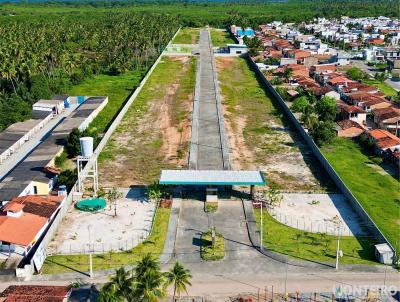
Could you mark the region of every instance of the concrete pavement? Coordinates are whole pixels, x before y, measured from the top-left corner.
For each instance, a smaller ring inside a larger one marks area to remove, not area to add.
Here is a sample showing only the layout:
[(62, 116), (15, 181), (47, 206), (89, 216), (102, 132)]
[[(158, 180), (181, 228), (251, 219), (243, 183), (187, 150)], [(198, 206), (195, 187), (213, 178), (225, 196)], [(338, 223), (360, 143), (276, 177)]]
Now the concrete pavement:
[(210, 36), (208, 30), (202, 30), (200, 33), (199, 49), (200, 55), (200, 59), (198, 74), (196, 78), (196, 82), (195, 102), (194, 107), (192, 133), (190, 157), (189, 161), (192, 167), (199, 170), (221, 170), (229, 168), (229, 161), (226, 148), (227, 144), (224, 127), (223, 119), (221, 111), (216, 78), (216, 72)]

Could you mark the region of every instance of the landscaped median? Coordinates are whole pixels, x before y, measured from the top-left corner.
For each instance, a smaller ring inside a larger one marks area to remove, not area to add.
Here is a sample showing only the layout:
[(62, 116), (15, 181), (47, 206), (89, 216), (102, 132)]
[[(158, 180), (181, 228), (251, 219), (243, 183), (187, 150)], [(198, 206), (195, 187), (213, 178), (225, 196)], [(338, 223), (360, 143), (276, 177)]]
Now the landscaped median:
[[(170, 209), (159, 207), (157, 210), (152, 233), (150, 235), (145, 241), (129, 251), (118, 251), (101, 254), (93, 254), (93, 270), (103, 270), (107, 269), (118, 268), (124, 265), (131, 265), (140, 259), (142, 255), (149, 253), (156, 257), (160, 256), (163, 250), (167, 231), (170, 213)], [(89, 272), (89, 254), (78, 254), (76, 255), (56, 255), (47, 257), (41, 271), (44, 274), (54, 274), (80, 272)]]
[(212, 231), (210, 230), (202, 234), (201, 239), (201, 257), (203, 260), (210, 261), (214, 261), (223, 259), (225, 255), (225, 247), (224, 240), (223, 236), (219, 233), (215, 231), (215, 241), (213, 246), (212, 233)]
[[(290, 256), (300, 260), (304, 260), (334, 265), (336, 257), (337, 236), (322, 234), (324, 233), (312, 233), (287, 226), (276, 221), (267, 211), (263, 211), (263, 246), (272, 251)], [(340, 258), (340, 263), (345, 264), (375, 264), (374, 247), (375, 242), (369, 238), (363, 237), (342, 236), (340, 239), (340, 248), (343, 252), (343, 257)], [(254, 209), (255, 218), (257, 223), (258, 229), (260, 229), (260, 209)]]

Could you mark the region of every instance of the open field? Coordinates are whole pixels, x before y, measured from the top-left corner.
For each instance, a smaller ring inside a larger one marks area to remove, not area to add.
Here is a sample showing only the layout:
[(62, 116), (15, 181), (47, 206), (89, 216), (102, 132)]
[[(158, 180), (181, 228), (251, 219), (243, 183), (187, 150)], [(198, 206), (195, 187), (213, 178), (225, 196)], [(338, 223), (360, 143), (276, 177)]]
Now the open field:
[[(263, 211), (263, 244), (270, 250), (296, 258), (303, 260), (313, 261), (335, 265), (337, 236), (325, 235), (318, 233), (312, 233), (300, 230), (281, 224), (274, 219), (265, 211)], [(340, 259), (340, 263), (347, 264), (376, 264), (374, 254), (374, 242), (366, 238), (356, 238), (349, 236), (342, 236), (340, 242), (340, 248), (343, 252), (344, 256)], [(254, 209), (256, 220), (260, 229), (260, 209)]]
[(212, 45), (215, 47), (226, 47), (226, 45), (230, 43), (230, 44), (235, 43), (230, 36), (230, 34), (225, 30), (221, 30), (213, 28), (210, 30)]
[(249, 67), (246, 60), (242, 58), (217, 58), (218, 75), (220, 83), (225, 120), (231, 151), (230, 158), (233, 169), (256, 169), (260, 168), (266, 172), (268, 183), (281, 190), (288, 191), (314, 191), (333, 190), (332, 184), (320, 167), (316, 165), (315, 160), (306, 145), (290, 126), (276, 101), (265, 91), (257, 80), (256, 75)]
[(365, 84), (372, 85), (378, 87), (381, 92), (388, 96), (393, 96), (397, 95), (397, 91), (392, 87), (384, 82), (381, 82), (374, 79), (370, 79), (366, 80), (361, 81), (365, 83)]
[(197, 28), (193, 28), (183, 27), (185, 28), (181, 28), (181, 29), (177, 36), (173, 39), (172, 43), (175, 44), (197, 44), (199, 39), (199, 29)]
[(345, 138), (338, 138), (331, 144), (320, 149), (347, 186), (359, 201), (370, 216), (396, 249), (399, 250), (400, 246), (399, 237), (400, 239), (400, 222), (399, 218), (400, 208), (400, 203), (399, 182), (395, 177), (390, 175), (381, 167), (373, 163), (357, 143)]
[(128, 97), (139, 84), (144, 74), (144, 71), (133, 71), (117, 76), (101, 75), (97, 75), (85, 80), (85, 81), (80, 84), (73, 86), (68, 95), (104, 96), (109, 96), (109, 101), (105, 108), (100, 112), (90, 125), (90, 129), (95, 129), (100, 133), (104, 132)]
[[(150, 253), (157, 257), (162, 253), (169, 222), (170, 209), (158, 208), (157, 211), (152, 234), (148, 238), (148, 239), (131, 250), (126, 252), (111, 252), (104, 254), (99, 254), (93, 255), (93, 270), (99, 270), (117, 268), (123, 265), (131, 265), (140, 259), (145, 254)], [(89, 272), (89, 254), (79, 254), (77, 255), (60, 255), (47, 257), (43, 266), (42, 271), (43, 274), (54, 274), (78, 271), (83, 272)]]
[(113, 134), (100, 156), (99, 167), (101, 185), (108, 187), (116, 186), (123, 187), (128, 187), (134, 184), (150, 184), (159, 178), (161, 168), (185, 168), (187, 164), (188, 150), (191, 131), (191, 114), (195, 77), (196, 61), (194, 57), (164, 57), (148, 80), (143, 89), (127, 112), (119, 126)]

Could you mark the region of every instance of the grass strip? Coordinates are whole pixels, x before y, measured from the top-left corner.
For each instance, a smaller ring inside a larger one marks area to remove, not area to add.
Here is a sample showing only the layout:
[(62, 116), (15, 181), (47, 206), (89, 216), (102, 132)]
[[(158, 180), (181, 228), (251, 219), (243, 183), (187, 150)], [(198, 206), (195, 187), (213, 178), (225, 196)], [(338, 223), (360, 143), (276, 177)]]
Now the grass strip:
[(174, 44), (197, 44), (199, 40), (199, 37), (200, 33), (198, 28), (192, 28), (184, 27), (186, 28), (182, 28), (172, 42)]
[(212, 45), (215, 47), (226, 47), (228, 43), (229, 44), (233, 44), (235, 43), (228, 32), (227, 31), (219, 30), (213, 28), (210, 30)]
[[(275, 252), (287, 255), (298, 259), (330, 264), (334, 265), (336, 257), (336, 250), (337, 236), (318, 233), (312, 233), (287, 226), (276, 221), (267, 211), (263, 211), (263, 242), (264, 246)], [(344, 256), (340, 259), (340, 263), (347, 264), (375, 264), (374, 247), (375, 242), (367, 238), (358, 238), (350, 236), (342, 236), (340, 240), (340, 248), (343, 252)], [(255, 218), (257, 222), (258, 228), (260, 228), (260, 209), (254, 209)]]

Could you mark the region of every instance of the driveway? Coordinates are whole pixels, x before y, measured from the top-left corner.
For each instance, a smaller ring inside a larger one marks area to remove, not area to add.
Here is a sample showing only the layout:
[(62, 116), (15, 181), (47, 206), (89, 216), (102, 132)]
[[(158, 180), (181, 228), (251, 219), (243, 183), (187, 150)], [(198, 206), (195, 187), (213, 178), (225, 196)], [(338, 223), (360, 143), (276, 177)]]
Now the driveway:
[[(219, 200), (219, 207), (217, 212), (209, 215), (204, 212), (204, 202), (196, 200), (182, 200), (181, 209), (175, 244), (175, 256), (177, 260), (185, 264), (193, 273), (200, 274), (225, 275), (225, 274), (285, 272), (286, 264), (267, 257), (258, 252), (251, 244), (248, 235), (243, 208), (241, 200)], [(226, 253), (224, 259), (220, 261), (202, 261), (200, 254), (200, 238), (202, 233), (207, 231), (213, 222), (218, 232), (224, 236)], [(300, 267), (293, 267), (292, 270), (300, 272), (305, 269)]]

